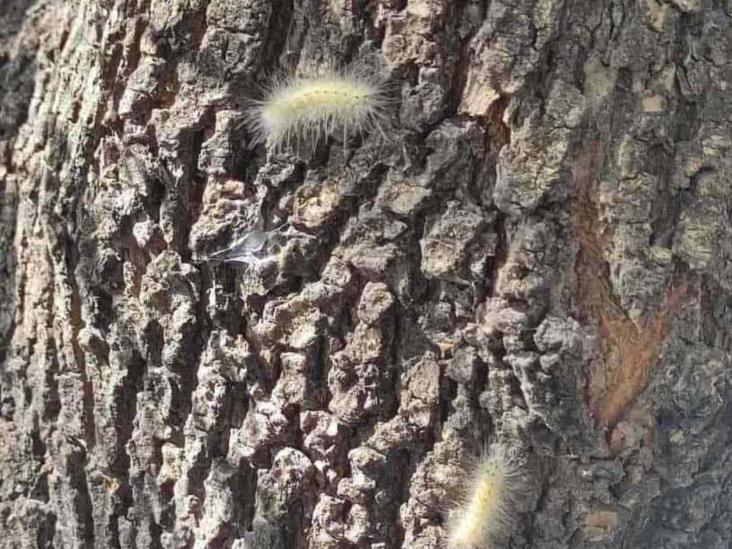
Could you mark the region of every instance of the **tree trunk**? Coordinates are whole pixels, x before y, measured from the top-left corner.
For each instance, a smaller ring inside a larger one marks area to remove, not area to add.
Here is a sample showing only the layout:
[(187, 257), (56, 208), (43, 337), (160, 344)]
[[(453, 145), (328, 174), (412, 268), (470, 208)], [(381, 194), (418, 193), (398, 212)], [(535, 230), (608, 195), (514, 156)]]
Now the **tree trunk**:
[[(0, 534), (8, 548), (445, 548), (447, 519), (461, 490), (469, 489), (469, 460), (497, 443), (521, 464), (522, 493), (491, 546), (519, 548), (729, 548), (732, 544), (732, 389), (732, 101), (732, 2), (725, 0), (5, 0), (0, 6)], [(245, 119), (250, 100), (273, 73), (361, 63), (374, 60), (396, 103), (388, 141), (371, 134), (274, 151), (253, 143)], [(263, 248), (235, 262), (211, 256), (247, 235)]]

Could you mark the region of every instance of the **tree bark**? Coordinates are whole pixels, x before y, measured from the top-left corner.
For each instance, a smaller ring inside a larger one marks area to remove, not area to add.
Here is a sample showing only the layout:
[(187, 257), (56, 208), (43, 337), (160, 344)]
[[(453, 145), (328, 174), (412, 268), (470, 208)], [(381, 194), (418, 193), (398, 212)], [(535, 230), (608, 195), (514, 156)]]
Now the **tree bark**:
[[(465, 482), (469, 460), (486, 445), (500, 444), (522, 463), (525, 493), (493, 547), (727, 549), (732, 545), (732, 390), (732, 101), (732, 2), (726, 0), (8, 0), (0, 4), (0, 526), (4, 548), (444, 548), (446, 518)], [(275, 152), (249, 147), (246, 103), (273, 73), (357, 63), (374, 59), (397, 103), (389, 141), (368, 135)], [(256, 235), (264, 249), (244, 264), (209, 259), (244, 235)]]

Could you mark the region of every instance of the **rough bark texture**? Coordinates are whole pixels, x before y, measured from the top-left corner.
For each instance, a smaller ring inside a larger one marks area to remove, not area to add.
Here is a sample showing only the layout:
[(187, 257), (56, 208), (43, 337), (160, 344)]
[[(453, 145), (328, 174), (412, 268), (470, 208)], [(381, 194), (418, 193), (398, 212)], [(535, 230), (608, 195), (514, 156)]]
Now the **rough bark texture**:
[[(729, 548), (732, 543), (732, 363), (732, 4), (731, 0), (6, 0), (0, 3), (0, 544), (12, 548), (436, 548), (444, 545), (445, 514), (461, 485), (463, 465), (486, 443), (499, 441), (525, 460), (530, 490), (498, 548)], [(267, 154), (263, 147), (249, 151), (244, 101), (275, 67), (306, 67), (376, 58), (399, 100), (392, 142), (320, 143), (313, 152)], [(250, 266), (200, 260), (253, 229), (268, 231), (264, 261)]]

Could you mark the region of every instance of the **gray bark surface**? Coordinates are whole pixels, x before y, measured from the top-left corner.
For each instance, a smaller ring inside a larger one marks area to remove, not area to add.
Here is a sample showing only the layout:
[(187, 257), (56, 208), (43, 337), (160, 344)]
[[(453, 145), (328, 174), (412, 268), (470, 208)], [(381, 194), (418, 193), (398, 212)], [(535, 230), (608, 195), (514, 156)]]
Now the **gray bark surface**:
[[(0, 546), (11, 548), (445, 548), (445, 517), (465, 481), (465, 464), (487, 444), (499, 442), (524, 462), (527, 493), (494, 547), (545, 549), (578, 548), (728, 549), (732, 544), (732, 100), (732, 1), (722, 0), (6, 0), (0, 3)], [(373, 135), (268, 155), (263, 147), (248, 149), (245, 102), (276, 68), (341, 65), (375, 59), (398, 101), (392, 140), (384, 144)], [(248, 264), (202, 260), (254, 230), (263, 232), (265, 261)]]

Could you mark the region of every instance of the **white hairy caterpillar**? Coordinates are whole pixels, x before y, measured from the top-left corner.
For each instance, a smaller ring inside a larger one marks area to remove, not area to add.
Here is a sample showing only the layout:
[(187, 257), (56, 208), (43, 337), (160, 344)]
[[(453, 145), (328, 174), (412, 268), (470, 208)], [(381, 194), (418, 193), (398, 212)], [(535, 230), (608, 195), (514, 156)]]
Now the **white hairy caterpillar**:
[(284, 75), (274, 78), (265, 90), (263, 98), (249, 101), (245, 119), (251, 135), (251, 146), (266, 142), (271, 148), (278, 150), (292, 141), (311, 140), (314, 144), (321, 136), (328, 137), (342, 132), (344, 146), (349, 136), (377, 131), (385, 139), (393, 104), (385, 82), (375, 70), (371, 70), (362, 65), (356, 65), (344, 70), (328, 69), (317, 75), (308, 76)]
[(495, 536), (508, 529), (511, 525), (516, 504), (521, 500), (525, 493), (526, 487), (523, 469), (517, 461), (510, 458), (503, 447), (494, 446), (483, 454), (472, 466), (464, 484), (465, 488), (463, 496), (450, 512), (447, 525), (447, 545), (449, 549), (488, 549)]

